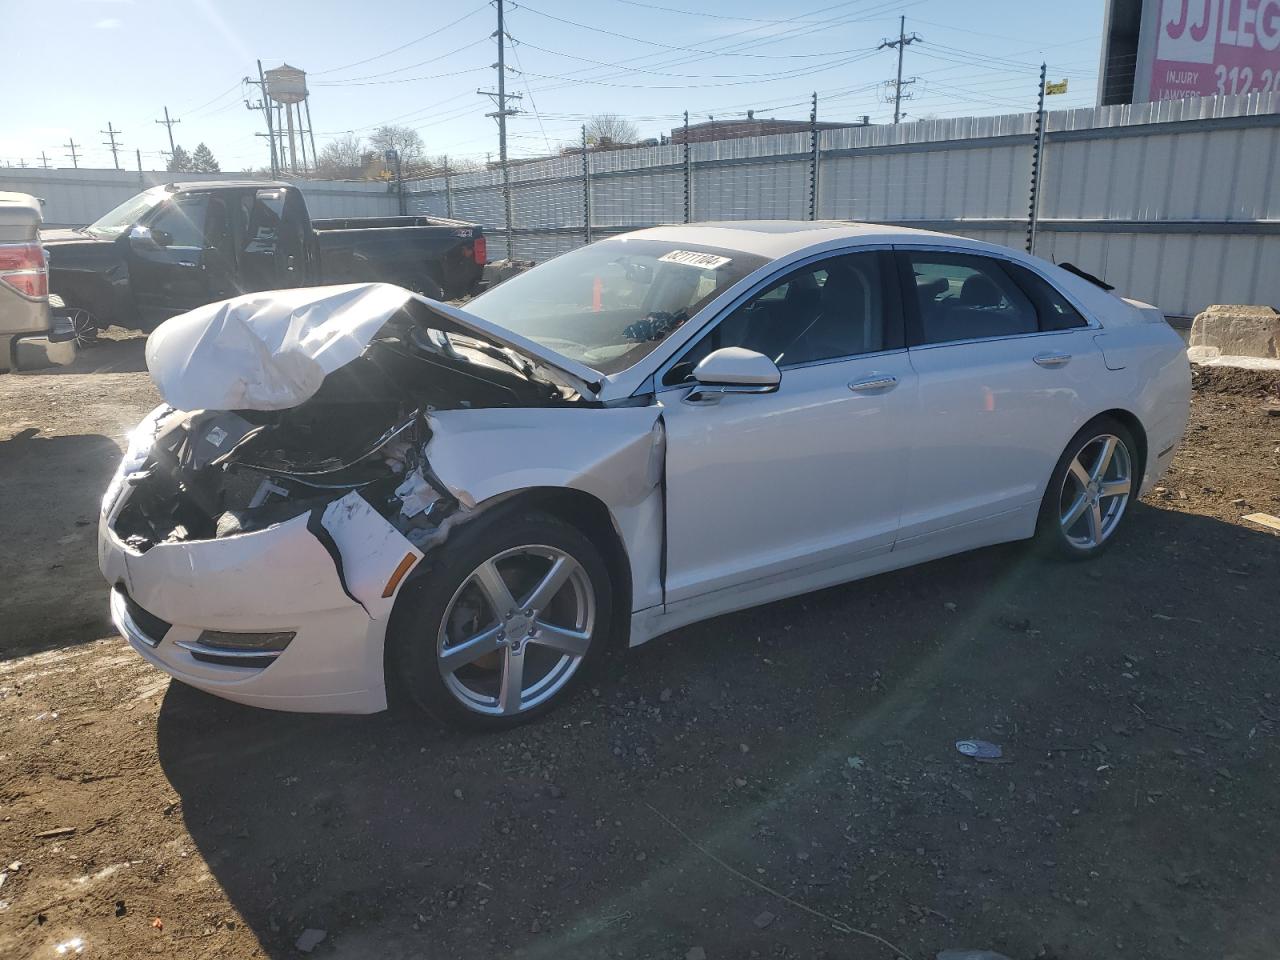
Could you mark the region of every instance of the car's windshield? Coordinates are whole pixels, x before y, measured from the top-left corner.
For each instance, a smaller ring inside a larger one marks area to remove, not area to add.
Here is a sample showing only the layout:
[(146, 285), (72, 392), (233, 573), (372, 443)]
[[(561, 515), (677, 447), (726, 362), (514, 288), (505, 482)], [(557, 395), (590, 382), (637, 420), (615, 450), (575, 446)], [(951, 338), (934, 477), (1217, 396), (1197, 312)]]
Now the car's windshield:
[(137, 195), (122, 203), (85, 228), (85, 232), (102, 239), (114, 239), (140, 220), (146, 213), (164, 200), (168, 195), (168, 191), (162, 186), (158, 186)]
[(596, 243), (563, 255), (507, 281), (467, 304), (468, 311), (608, 375), (629, 368), (718, 294), (767, 262), (765, 258), (736, 251), (665, 240), (615, 238)]

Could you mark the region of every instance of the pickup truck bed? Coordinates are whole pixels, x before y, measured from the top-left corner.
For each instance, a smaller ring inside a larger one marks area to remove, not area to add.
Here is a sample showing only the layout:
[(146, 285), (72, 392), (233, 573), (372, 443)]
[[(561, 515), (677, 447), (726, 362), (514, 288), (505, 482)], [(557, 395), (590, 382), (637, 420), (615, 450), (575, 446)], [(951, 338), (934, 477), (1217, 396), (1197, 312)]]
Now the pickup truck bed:
[[(483, 267), (485, 241), (475, 225), (463, 221), (423, 216), (325, 219), (311, 221), (319, 251), (319, 261), (327, 283), (355, 282), (373, 279), (385, 279), (435, 298), (452, 299), (472, 293)], [(482, 252), (478, 261), (475, 250), (478, 236)], [(370, 276), (371, 264), (378, 275)]]

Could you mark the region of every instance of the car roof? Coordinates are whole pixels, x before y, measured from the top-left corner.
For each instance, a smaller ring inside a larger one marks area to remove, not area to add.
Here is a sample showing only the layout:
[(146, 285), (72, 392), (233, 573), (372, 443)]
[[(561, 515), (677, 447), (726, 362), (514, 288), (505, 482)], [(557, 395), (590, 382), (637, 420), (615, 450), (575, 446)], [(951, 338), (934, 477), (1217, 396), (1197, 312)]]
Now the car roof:
[(952, 241), (958, 238), (942, 233), (892, 225), (847, 221), (743, 220), (670, 225), (650, 228), (626, 234), (628, 238), (663, 240), (719, 247), (774, 259), (778, 259), (819, 245), (842, 240), (871, 244), (916, 241)]

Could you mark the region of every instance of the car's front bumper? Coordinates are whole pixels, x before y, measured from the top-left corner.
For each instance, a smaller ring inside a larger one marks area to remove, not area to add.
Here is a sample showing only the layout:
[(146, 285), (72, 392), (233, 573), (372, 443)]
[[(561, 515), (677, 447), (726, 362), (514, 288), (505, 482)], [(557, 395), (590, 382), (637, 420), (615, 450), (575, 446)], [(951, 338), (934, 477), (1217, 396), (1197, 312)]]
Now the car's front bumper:
[[(360, 588), (342, 580), (332, 555), (308, 527), (308, 514), (262, 530), (208, 541), (159, 543), (140, 553), (121, 541), (111, 529), (112, 511), (103, 515), (99, 531), (99, 565), (111, 588), (111, 616), (116, 627), (142, 657), (178, 680), (221, 697), (254, 706), (300, 712), (371, 713), (387, 708), (382, 654), (390, 604), (369, 610), (346, 590)], [(213, 662), (199, 654), (199, 637), (206, 630), (238, 633), (284, 631), (295, 634), (284, 650), (265, 663), (260, 659), (241, 665)]]

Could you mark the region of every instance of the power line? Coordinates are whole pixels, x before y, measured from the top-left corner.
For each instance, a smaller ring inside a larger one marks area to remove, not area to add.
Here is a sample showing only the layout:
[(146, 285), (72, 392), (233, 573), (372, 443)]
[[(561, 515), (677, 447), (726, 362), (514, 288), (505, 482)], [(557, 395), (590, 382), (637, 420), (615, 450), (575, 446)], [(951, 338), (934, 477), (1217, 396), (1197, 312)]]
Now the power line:
[(447, 58), (486, 42), (491, 38), (488, 36), (484, 36), (470, 43), (434, 57), (401, 67), (379, 73), (356, 77), (352, 77), (329, 81), (317, 81), (314, 86), (323, 86), (338, 87), (363, 81), (385, 77)]
[[(831, 56), (830, 52), (797, 54), (771, 54), (732, 52), (708, 50), (701, 48), (669, 44), (640, 38), (546, 13), (530, 6), (526, 3), (521, 3), (519, 8), (544, 18), (609, 36), (670, 50), (714, 56), (737, 56), (761, 59), (792, 59)], [(769, 40), (776, 39), (770, 36)]]
[(318, 76), (338, 72), (368, 63), (400, 51), (439, 34), (483, 11), (489, 3), (485, 2), (468, 13), (445, 25), (401, 45), (379, 54), (341, 66), (319, 71), (313, 71), (311, 76)]
[[(554, 152), (547, 137), (542, 117), (538, 110), (532, 91), (526, 78), (525, 85), (532, 111), (537, 122), (548, 153)], [(512, 37), (512, 52), (516, 60), (518, 73), (523, 77), (524, 73), (518, 50), (519, 43)], [(585, 126), (583, 129), (585, 138)]]

